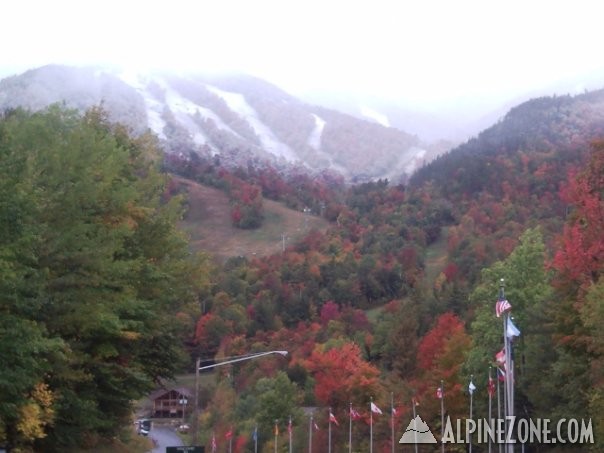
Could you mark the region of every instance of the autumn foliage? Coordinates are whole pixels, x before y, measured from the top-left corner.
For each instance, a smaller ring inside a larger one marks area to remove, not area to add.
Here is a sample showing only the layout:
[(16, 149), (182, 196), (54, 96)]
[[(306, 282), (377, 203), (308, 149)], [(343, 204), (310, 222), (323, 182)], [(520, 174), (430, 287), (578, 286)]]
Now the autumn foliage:
[(379, 394), (379, 370), (375, 367), (363, 360), (359, 346), (353, 343), (348, 342), (330, 349), (317, 348), (305, 363), (308, 369), (314, 376), (316, 382), (315, 391), (317, 399), (321, 404), (338, 408), (344, 408), (350, 401), (362, 404), (372, 395)]

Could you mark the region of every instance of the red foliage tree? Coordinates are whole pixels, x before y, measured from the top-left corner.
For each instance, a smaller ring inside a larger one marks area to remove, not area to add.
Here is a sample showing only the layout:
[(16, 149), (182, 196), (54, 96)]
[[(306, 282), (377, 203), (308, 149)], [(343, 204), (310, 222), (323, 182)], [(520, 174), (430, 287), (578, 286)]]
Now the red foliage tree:
[(461, 320), (452, 313), (445, 313), (438, 318), (434, 326), (422, 339), (418, 348), (418, 365), (423, 372), (419, 375), (414, 387), (418, 389), (418, 396), (426, 402), (421, 404), (427, 416), (435, 416), (438, 412), (439, 402), (435, 396), (436, 390), (443, 380), (447, 402), (447, 410), (449, 414), (462, 415), (465, 409), (466, 403), (462, 385), (464, 378), (460, 375), (461, 367), (471, 346), (471, 337), (465, 332), (465, 328)]
[(320, 316), (321, 322), (325, 325), (329, 323), (329, 321), (336, 319), (340, 316), (340, 312), (339, 307), (334, 301), (327, 301), (321, 309)]
[(340, 346), (325, 350), (320, 347), (316, 348), (305, 364), (308, 370), (315, 376), (315, 395), (319, 402), (326, 406), (331, 406), (335, 408), (345, 408), (350, 401), (359, 404), (366, 404), (372, 395), (379, 394), (379, 370), (362, 358), (359, 346), (354, 343), (348, 342)]
[(566, 224), (562, 235), (559, 239), (559, 248), (551, 264), (559, 272), (556, 281), (559, 287), (579, 285), (580, 290), (578, 295), (581, 300), (584, 292), (596, 280), (604, 268), (604, 142), (599, 142), (594, 145), (591, 160), (585, 171), (568, 179), (569, 183), (561, 192), (561, 196), (564, 201), (573, 207), (570, 217), (570, 221)]

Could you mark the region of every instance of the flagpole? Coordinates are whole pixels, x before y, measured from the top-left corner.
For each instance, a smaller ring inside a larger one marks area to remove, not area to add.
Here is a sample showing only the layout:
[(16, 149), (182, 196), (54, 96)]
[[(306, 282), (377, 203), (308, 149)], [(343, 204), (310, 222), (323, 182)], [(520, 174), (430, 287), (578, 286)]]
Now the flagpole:
[[(507, 371), (507, 366), (503, 372), (502, 399), (503, 399), (502, 410), (503, 426), (507, 433), (507, 429), (508, 420), (505, 418), (508, 412), (507, 383), (508, 376)], [(505, 446), (504, 451), (508, 450), (507, 443), (506, 445), (504, 441), (503, 445)], [(505, 440), (505, 435), (504, 438)]]
[(415, 453), (418, 453), (417, 432), (416, 411), (415, 406), (416, 406), (416, 402), (415, 398), (412, 398), (413, 417), (414, 427), (414, 445)]
[(329, 407), (329, 413), (328, 432), (328, 452), (331, 453), (331, 423), (332, 425), (331, 416), (331, 407)]
[(394, 413), (393, 396), (393, 392), (391, 392), (391, 453), (394, 453)]
[(372, 405), (373, 401), (373, 397), (371, 397), (370, 400), (370, 447), (370, 453), (373, 453), (373, 415), (372, 417), (373, 411)]
[[(504, 420), (505, 438), (507, 439), (507, 428), (509, 423), (507, 417), (509, 409), (509, 390), (508, 386), (509, 376), (509, 350), (507, 338), (507, 312), (502, 313), (503, 333), (504, 352), (505, 360), (504, 365), (505, 369), (504, 392), (504, 410), (503, 414)], [(503, 301), (505, 297), (504, 286), (504, 279), (500, 278), (500, 283), (499, 300)], [(506, 443), (505, 448), (506, 453), (509, 447)]]
[[(470, 391), (469, 389), (470, 395), (470, 412), (469, 417), (471, 421), (473, 418), (473, 389), (471, 388), (473, 383), (473, 375), (471, 375), (470, 386)], [(470, 431), (469, 436), (469, 453), (472, 453), (472, 434)]]
[(288, 431), (289, 441), (289, 453), (292, 453), (292, 423), (291, 414), (289, 417)]
[(313, 416), (311, 411), (309, 422), (309, 453), (312, 453), (312, 439), (313, 421)]
[(348, 448), (348, 452), (351, 453), (352, 451), (352, 404), (350, 401), (349, 406), (349, 429)]
[[(507, 417), (513, 417), (514, 413), (513, 382), (513, 365), (511, 357), (511, 343), (507, 334), (507, 328), (509, 320), (509, 309), (503, 313), (503, 335), (505, 355), (505, 374), (504, 397), (506, 405), (504, 413), (505, 420), (511, 420)], [(504, 288), (505, 284), (505, 280), (501, 277), (500, 282), (500, 300), (505, 300), (505, 292)], [(514, 452), (513, 444), (509, 443), (506, 446), (506, 450), (510, 453)], [(503, 423), (506, 428), (505, 436), (507, 440), (507, 430), (509, 426), (509, 423)]]
[[(501, 414), (500, 393), (500, 386), (499, 381), (500, 383), (499, 376), (500, 372), (499, 371), (499, 367), (497, 367), (497, 380), (496, 378), (497, 386), (497, 406), (498, 422), (497, 426), (499, 426), (499, 421), (501, 418)], [(501, 443), (498, 442), (498, 449), (499, 453), (503, 452), (502, 451), (502, 447)]]
[(257, 430), (257, 426), (256, 424), (254, 431), (254, 452), (257, 453), (258, 453), (258, 439)]
[(229, 453), (232, 453), (232, 434), (229, 438)]
[(444, 444), (443, 440), (444, 434), (444, 399), (445, 395), (444, 388), (444, 382), (445, 381), (441, 380), (441, 452), (444, 453)]
[[(510, 370), (509, 382), (508, 384), (510, 389), (510, 393), (509, 416), (514, 418), (515, 414), (515, 388), (514, 390), (515, 383), (514, 360), (512, 352), (512, 340), (508, 338), (508, 342), (510, 351), (509, 355), (510, 357)], [(514, 453), (514, 445), (510, 443), (510, 453)]]
[[(488, 402), (488, 423), (491, 424), (492, 422), (492, 368), (493, 367), (489, 366), (488, 381), (488, 393), (489, 397)], [(491, 453), (491, 436), (489, 436), (488, 445), (488, 453)]]
[[(513, 364), (511, 356), (511, 342), (507, 335), (507, 325), (509, 321), (509, 313), (506, 313), (504, 319), (504, 336), (506, 348), (506, 377), (505, 382), (507, 405), (506, 420), (511, 420), (514, 414), (513, 382)], [(506, 447), (509, 453), (513, 453), (514, 449), (512, 444), (508, 443)], [(507, 431), (506, 433), (506, 440), (507, 438)]]
[[(511, 420), (508, 417), (512, 415), (511, 404), (510, 382), (511, 378), (511, 369), (510, 348), (510, 344), (509, 340), (507, 336), (507, 331), (508, 313), (506, 312), (503, 316), (503, 329), (505, 353), (505, 377), (504, 386), (505, 392), (504, 392), (506, 403), (504, 416), (506, 421)], [(506, 443), (506, 451), (510, 451), (510, 445)], [(507, 439), (507, 427), (506, 430), (506, 434), (505, 438)], [(509, 422), (505, 424), (509, 428)]]

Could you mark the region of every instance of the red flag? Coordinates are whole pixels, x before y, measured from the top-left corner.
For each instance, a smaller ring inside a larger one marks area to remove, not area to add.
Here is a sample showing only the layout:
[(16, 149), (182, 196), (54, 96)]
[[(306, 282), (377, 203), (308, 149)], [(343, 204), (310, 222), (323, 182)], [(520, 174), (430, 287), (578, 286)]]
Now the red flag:
[(502, 300), (498, 300), (496, 303), (496, 308), (495, 306), (496, 312), (496, 316), (499, 317), (504, 313), (512, 308), (510, 303), (506, 300)]
[(352, 405), (350, 408), (350, 416), (353, 420), (357, 420), (361, 418), (361, 416), (359, 412), (352, 408)]
[(329, 420), (331, 423), (335, 423), (338, 427), (339, 425), (339, 424), (335, 416), (330, 412), (329, 415)]
[(436, 391), (436, 396), (438, 399), (442, 399), (443, 397), (443, 391), (441, 387), (438, 387)]
[(506, 362), (506, 358), (505, 349), (500, 350), (495, 356), (495, 358), (498, 364), (502, 366), (505, 370)]
[(227, 439), (231, 439), (233, 435), (232, 428), (230, 428), (225, 434), (225, 438)]
[(491, 397), (494, 395), (496, 391), (495, 382), (491, 376), (489, 376), (488, 385), (487, 390), (488, 388), (488, 392)]

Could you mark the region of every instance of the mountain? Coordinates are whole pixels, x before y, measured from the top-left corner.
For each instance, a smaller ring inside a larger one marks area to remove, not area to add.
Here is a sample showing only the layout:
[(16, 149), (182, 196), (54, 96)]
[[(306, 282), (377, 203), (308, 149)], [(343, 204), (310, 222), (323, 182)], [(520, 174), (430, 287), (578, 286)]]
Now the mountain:
[(496, 260), (503, 260), (512, 252), (517, 240), (526, 229), (538, 226), (547, 244), (554, 248), (559, 246), (555, 242), (565, 222), (576, 208), (562, 195), (578, 169), (585, 168), (590, 155), (604, 136), (604, 89), (573, 96), (539, 97), (523, 103), (513, 108), (498, 122), (465, 143), (439, 157), (413, 174), (407, 187), (410, 192), (420, 194), (410, 198), (432, 206), (431, 223), (429, 238), (434, 241), (438, 239), (446, 241), (447, 261), (454, 273), (472, 284), (478, 281), (481, 270)]
[(469, 139), (500, 120), (511, 108), (535, 98), (553, 96), (576, 95), (600, 89), (604, 86), (604, 68), (586, 73), (563, 77), (553, 81), (543, 80), (541, 84), (528, 87), (515, 93), (502, 93), (492, 92), (484, 96), (460, 96), (453, 100), (427, 101), (422, 105), (414, 101), (394, 96), (378, 96), (360, 92), (328, 91), (302, 92), (296, 93), (301, 99), (384, 125), (401, 129), (418, 136), (427, 150), (432, 150), (439, 143), (447, 143), (449, 150)]
[[(411, 178), (411, 185), (416, 186), (430, 181), (443, 197), (455, 193), (461, 196), (475, 195), (485, 190), (497, 196), (502, 196), (501, 182), (508, 178), (513, 180), (533, 178), (541, 165), (547, 165), (549, 174), (563, 162), (567, 164), (579, 163), (591, 141), (604, 136), (604, 90), (596, 90), (573, 96), (568, 95), (535, 98), (514, 107), (499, 121), (465, 143), (443, 154), (429, 164), (418, 170)], [(513, 165), (501, 165), (505, 159), (513, 161)], [(566, 174), (562, 173), (557, 176), (563, 180)], [(527, 159), (531, 161), (531, 165), (526, 165)]]
[(272, 84), (257, 78), (241, 74), (215, 75), (179, 75), (164, 73), (146, 74), (111, 70), (50, 65), (35, 69), (0, 81), (0, 110), (21, 107), (36, 110), (57, 102), (82, 110), (101, 103), (112, 120), (124, 123), (137, 134), (149, 129), (159, 137), (166, 152), (187, 154), (192, 151), (205, 156), (220, 156), (222, 164), (245, 165), (250, 159), (270, 162), (278, 166), (305, 166), (310, 172), (330, 169), (353, 181), (387, 178), (397, 180), (405, 179), (432, 156), (421, 144), (418, 138), (399, 129), (382, 125), (372, 120), (365, 120), (334, 110), (302, 102)]

